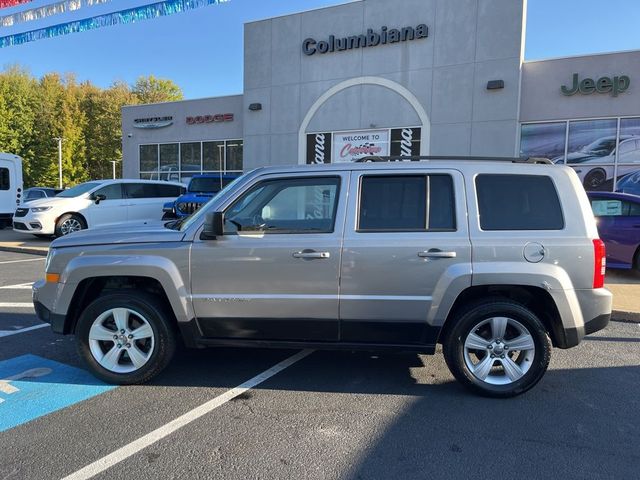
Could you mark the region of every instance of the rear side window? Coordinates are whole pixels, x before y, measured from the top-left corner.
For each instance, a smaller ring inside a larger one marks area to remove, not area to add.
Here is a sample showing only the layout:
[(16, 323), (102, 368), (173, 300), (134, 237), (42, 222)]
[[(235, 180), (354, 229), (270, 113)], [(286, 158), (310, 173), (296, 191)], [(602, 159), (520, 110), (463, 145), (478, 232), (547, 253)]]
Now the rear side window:
[(166, 197), (173, 198), (180, 196), (185, 191), (184, 187), (168, 184), (138, 183), (127, 183), (125, 187), (127, 194), (127, 198), (162, 198)]
[(525, 175), (504, 175), (482, 174), (476, 177), (476, 185), (481, 229), (486, 230), (560, 230), (564, 228), (564, 220), (558, 195), (552, 180), (547, 176)]
[(363, 176), (361, 180), (358, 231), (363, 232), (433, 231), (454, 231), (456, 227), (454, 208), (454, 199), (452, 178), (448, 175), (396, 175), (392, 176)]
[(9, 169), (5, 168), (0, 168), (0, 190), (9, 190), (10, 186), (10, 184)]

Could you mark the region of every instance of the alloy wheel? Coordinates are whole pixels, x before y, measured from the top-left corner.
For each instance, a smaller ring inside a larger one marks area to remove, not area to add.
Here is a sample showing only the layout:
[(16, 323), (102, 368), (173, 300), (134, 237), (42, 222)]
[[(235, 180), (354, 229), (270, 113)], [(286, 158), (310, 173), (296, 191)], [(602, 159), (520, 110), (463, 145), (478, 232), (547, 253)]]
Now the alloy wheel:
[(109, 309), (97, 317), (90, 328), (88, 337), (90, 350), (93, 357), (103, 368), (114, 373), (131, 373), (143, 367), (149, 360), (153, 352), (155, 340), (153, 330), (149, 322), (139, 313), (127, 307)]
[(521, 379), (531, 367), (535, 356), (535, 344), (532, 334), (519, 322), (509, 317), (493, 317), (483, 320), (470, 330), (464, 342), (464, 360), (467, 367), (478, 380), (493, 385), (508, 385)]

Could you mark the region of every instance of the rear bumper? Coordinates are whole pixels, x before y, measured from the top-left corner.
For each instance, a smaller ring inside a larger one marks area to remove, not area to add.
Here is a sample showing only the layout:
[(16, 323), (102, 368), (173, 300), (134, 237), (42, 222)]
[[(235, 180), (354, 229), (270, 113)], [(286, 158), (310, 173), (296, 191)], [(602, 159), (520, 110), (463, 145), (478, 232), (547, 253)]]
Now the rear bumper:
[(608, 324), (610, 320), (612, 311), (612, 294), (605, 288), (595, 289), (575, 290), (577, 302), (581, 311), (583, 322), (574, 326), (565, 326), (563, 330), (563, 338), (558, 343), (559, 348), (570, 348), (578, 345), (585, 336), (596, 332), (605, 328)]

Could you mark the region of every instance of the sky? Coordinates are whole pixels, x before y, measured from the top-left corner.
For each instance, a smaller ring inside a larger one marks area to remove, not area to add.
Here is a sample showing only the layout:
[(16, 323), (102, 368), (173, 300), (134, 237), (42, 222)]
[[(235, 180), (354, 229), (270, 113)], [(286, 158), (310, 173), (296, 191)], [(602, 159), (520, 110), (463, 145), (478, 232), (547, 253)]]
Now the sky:
[[(0, 68), (15, 64), (27, 67), (36, 77), (48, 72), (73, 72), (80, 81), (88, 80), (104, 88), (117, 80), (133, 83), (138, 76), (149, 75), (172, 79), (182, 88), (186, 99), (243, 93), (243, 23), (251, 21), (343, 3), (339, 0), (231, 0), (227, 3), (202, 8), (189, 12), (127, 25), (108, 27), (0, 49)], [(601, 0), (528, 0), (525, 60), (531, 60), (612, 51), (640, 49), (640, 0), (618, 0), (608, 3)], [(138, 5), (152, 3), (153, 0), (114, 0), (105, 4), (84, 9), (74, 13), (60, 15), (46, 20), (23, 23), (20, 27), (0, 28), (0, 36), (70, 20), (109, 12)], [(28, 4), (28, 8), (46, 5), (60, 0), (35, 0)], [(23, 7), (0, 9), (0, 16), (27, 9)], [(402, 0), (388, 0), (392, 3)]]

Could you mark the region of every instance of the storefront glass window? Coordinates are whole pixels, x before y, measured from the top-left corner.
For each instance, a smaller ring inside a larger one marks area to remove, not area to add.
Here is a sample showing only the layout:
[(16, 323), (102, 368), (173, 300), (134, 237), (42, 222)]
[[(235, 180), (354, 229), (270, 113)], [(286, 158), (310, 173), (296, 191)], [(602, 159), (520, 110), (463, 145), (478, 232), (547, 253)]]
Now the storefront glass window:
[(140, 172), (154, 172), (158, 171), (158, 147), (157, 143), (152, 145), (140, 145), (139, 150)]
[(203, 142), (203, 170), (208, 171), (219, 171), (222, 169), (224, 157), (225, 146), (223, 141), (217, 141), (215, 142)]
[(567, 164), (575, 169), (587, 190), (613, 190), (614, 178), (614, 167), (616, 151), (617, 119), (602, 119), (598, 120), (570, 121), (569, 126), (567, 157)]
[(243, 172), (243, 140), (237, 140), (175, 143), (163, 144), (140, 145), (139, 149), (140, 161), (140, 179), (148, 179), (188, 182), (192, 176), (198, 174), (224, 171)]
[[(570, 120), (558, 122), (521, 124), (520, 154), (524, 156), (539, 156), (549, 158), (559, 164), (564, 161), (576, 171), (586, 190), (624, 191), (640, 193), (640, 117), (633, 118), (616, 118), (585, 120)], [(569, 139), (566, 145), (566, 159), (564, 159), (565, 138)]]
[(225, 171), (242, 171), (243, 167), (243, 140), (230, 140), (226, 142), (226, 152)]
[(523, 124), (521, 131), (520, 155), (527, 157), (537, 157), (546, 158), (557, 163), (564, 163), (566, 131), (566, 122)]
[(618, 154), (617, 176), (616, 191), (640, 195), (640, 117), (634, 118), (625, 118), (620, 120), (620, 130)]

